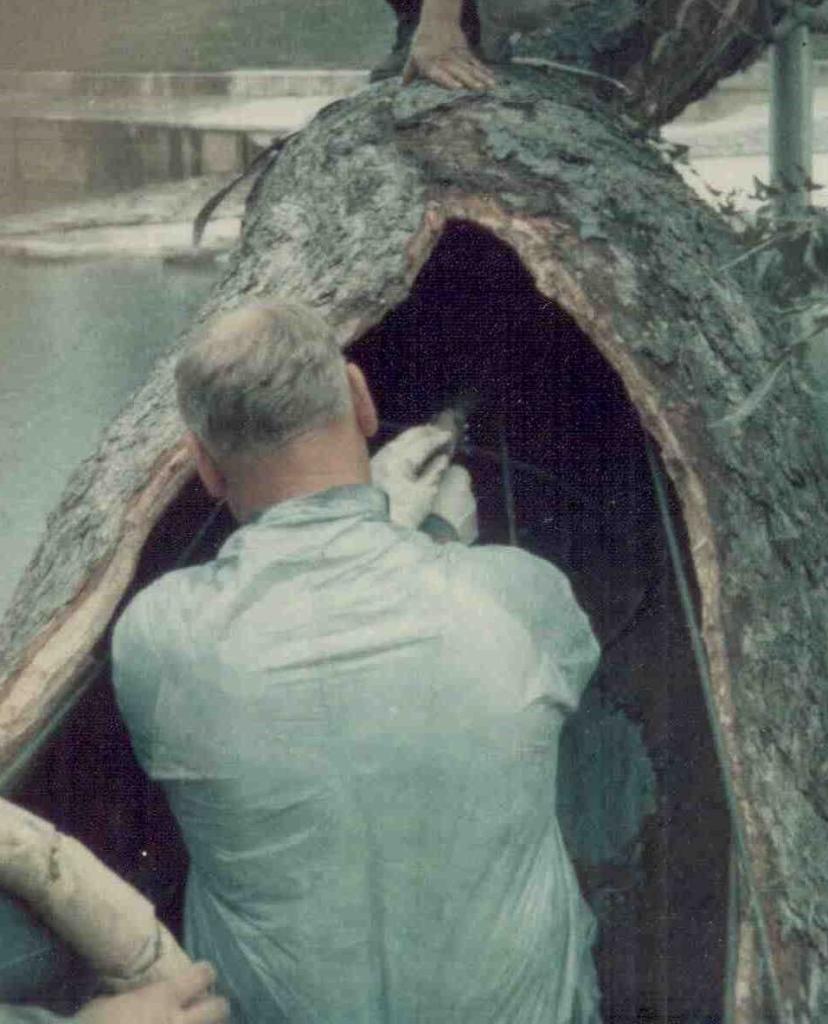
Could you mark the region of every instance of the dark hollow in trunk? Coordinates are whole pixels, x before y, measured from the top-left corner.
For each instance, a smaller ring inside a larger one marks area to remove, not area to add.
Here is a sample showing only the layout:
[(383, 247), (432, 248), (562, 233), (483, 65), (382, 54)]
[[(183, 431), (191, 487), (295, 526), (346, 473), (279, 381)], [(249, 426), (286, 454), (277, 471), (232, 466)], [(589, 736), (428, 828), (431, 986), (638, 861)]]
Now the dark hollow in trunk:
[[(559, 801), (561, 821), (585, 892), (599, 920), (598, 965), (606, 1024), (670, 1020), (688, 1024), (721, 1016), (727, 939), (729, 824), (706, 712), (668, 557), (645, 453), (643, 427), (617, 375), (565, 311), (541, 296), (514, 252), (483, 230), (459, 223), (450, 225), (403, 302), (352, 347), (350, 356), (362, 366), (378, 399), (385, 437), (398, 426), (425, 420), (469, 387), (479, 395), (462, 458), (472, 472), (479, 499), (483, 542), (509, 542), (502, 451), (508, 457), (519, 543), (565, 570), (592, 619), (604, 651), (601, 669), (563, 737)], [(100, 676), (18, 795), (21, 800), (75, 834), (148, 894), (171, 926), (179, 930), (186, 858), (163, 798), (135, 764), (114, 705), (103, 643)], [(213, 556), (234, 525), (193, 479), (162, 517), (145, 546), (130, 593), (177, 564), (191, 564)], [(602, 789), (580, 771), (592, 761), (606, 773)], [(672, 495), (674, 523), (684, 537), (677, 499)], [(474, 325), (489, 339), (482, 351)]]

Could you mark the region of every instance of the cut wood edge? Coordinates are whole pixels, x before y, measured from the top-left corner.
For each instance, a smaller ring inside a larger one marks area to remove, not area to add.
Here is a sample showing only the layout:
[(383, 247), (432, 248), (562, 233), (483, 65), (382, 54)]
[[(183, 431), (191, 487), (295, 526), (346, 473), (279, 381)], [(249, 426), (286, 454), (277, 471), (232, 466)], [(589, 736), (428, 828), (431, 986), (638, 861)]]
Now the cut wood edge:
[[(723, 734), (730, 773), (739, 809), (747, 831), (755, 879), (760, 889), (759, 897), (766, 915), (772, 919), (771, 909), (761, 897), (768, 859), (765, 840), (750, 807), (736, 732), (731, 668), (727, 652), (721, 597), (721, 572), (714, 527), (704, 486), (694, 464), (658, 398), (658, 391), (646, 378), (613, 326), (613, 303), (603, 308), (592, 300), (570, 272), (553, 254), (562, 243), (583, 248), (585, 244), (568, 226), (545, 217), (536, 218), (508, 212), (491, 197), (464, 195), (429, 202), (420, 228), (408, 245), (409, 272), (406, 295), (450, 221), (465, 221), (488, 231), (517, 254), (539, 293), (564, 309), (618, 374), (644, 428), (655, 443), (678, 495), (688, 536), (692, 564), (701, 599), (701, 634), (707, 657), (717, 717)], [(733, 1024), (756, 1024), (762, 1003), (761, 980), (753, 922), (746, 907), (739, 920), (738, 933), (727, 938), (738, 949), (733, 986), (738, 993)], [(344, 343), (348, 346), (375, 323), (365, 324)], [(773, 944), (772, 954), (778, 966), (782, 951)]]
[(71, 699), (81, 685), (83, 669), (94, 647), (103, 635), (134, 574), (144, 544), (152, 529), (193, 473), (192, 463), (183, 440), (158, 456), (150, 470), (144, 486), (134, 494), (124, 511), (117, 541), (110, 552), (84, 582), (73, 600), (67, 604), (22, 652), (15, 668), (5, 680), (0, 701), (0, 772), (8, 770), (27, 745), (34, 740), (64, 704)]

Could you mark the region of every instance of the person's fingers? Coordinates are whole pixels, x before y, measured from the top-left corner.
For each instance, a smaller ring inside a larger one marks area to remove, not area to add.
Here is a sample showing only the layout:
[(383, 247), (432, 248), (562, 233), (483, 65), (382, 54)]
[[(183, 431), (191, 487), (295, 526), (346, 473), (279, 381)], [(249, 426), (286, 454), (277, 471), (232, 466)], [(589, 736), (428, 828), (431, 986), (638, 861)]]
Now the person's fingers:
[(428, 78), (432, 81), (446, 89), (455, 90), (463, 89), (465, 87), (462, 81), (453, 74), (451, 70), (447, 68), (442, 64), (435, 63), (429, 67), (426, 73)]
[(181, 1007), (185, 1007), (194, 1002), (207, 993), (216, 980), (215, 970), (208, 962), (199, 962), (170, 980), (168, 984), (172, 993)]
[(469, 472), (464, 466), (454, 463), (448, 467), (442, 479), (440, 486), (442, 491), (460, 491), (470, 489), (471, 485), (471, 477)]
[(470, 55), (461, 57), (450, 58), (445, 69), (450, 73), (453, 78), (461, 83), (463, 87), (478, 90), (484, 90), (494, 85), (494, 80), (484, 67), (476, 62)]
[(400, 457), (419, 464), (427, 459), (431, 453), (435, 452), (442, 446), (450, 444), (453, 437), (453, 430), (432, 424), (426, 424), (406, 430), (392, 442), (396, 452)]
[(185, 1010), (181, 1016), (181, 1024), (225, 1024), (229, 1019), (229, 1004), (227, 1000), (221, 997), (211, 997), (191, 1006)]
[(494, 87), (497, 83), (497, 79), (495, 75), (488, 66), (470, 54), (469, 57), (469, 63), (475, 75), (480, 82), (488, 88)]
[(418, 478), (418, 483), (425, 487), (432, 487), (435, 491), (439, 485), (442, 478), (448, 467), (450, 460), (450, 455), (446, 453), (435, 456), (424, 466)]

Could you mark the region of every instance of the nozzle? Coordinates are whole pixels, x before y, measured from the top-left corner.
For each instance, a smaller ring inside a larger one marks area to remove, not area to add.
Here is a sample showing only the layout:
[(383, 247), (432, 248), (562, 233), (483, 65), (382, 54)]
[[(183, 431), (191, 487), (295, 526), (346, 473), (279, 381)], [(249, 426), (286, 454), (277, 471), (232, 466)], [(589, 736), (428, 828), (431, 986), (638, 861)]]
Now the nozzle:
[(435, 458), (446, 453), (453, 459), (456, 448), (463, 441), (469, 417), (479, 402), (479, 396), (474, 390), (467, 390), (460, 393), (448, 406), (431, 418), (431, 423), (444, 429), (450, 430), (452, 435), (448, 441), (431, 452), (417, 470), (417, 476), (421, 475)]

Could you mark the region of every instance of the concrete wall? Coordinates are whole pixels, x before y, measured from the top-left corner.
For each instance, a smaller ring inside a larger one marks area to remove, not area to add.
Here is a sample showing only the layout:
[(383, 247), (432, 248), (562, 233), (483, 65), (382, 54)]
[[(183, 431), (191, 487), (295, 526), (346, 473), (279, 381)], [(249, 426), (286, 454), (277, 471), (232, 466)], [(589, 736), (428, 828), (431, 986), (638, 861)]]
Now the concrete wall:
[(0, 67), (8, 69), (127, 70), (221, 70), (238, 67), (369, 66), (382, 57), (392, 38), (393, 19), (384, 0), (59, 0), (2, 0)]

